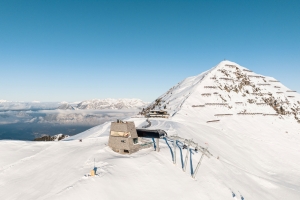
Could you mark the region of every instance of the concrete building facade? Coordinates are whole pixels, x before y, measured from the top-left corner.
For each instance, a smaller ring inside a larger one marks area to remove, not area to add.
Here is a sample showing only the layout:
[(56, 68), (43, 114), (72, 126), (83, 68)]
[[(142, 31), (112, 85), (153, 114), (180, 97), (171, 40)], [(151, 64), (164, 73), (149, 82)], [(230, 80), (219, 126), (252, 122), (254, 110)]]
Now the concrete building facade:
[(134, 122), (130, 122), (130, 121), (125, 122), (118, 120), (117, 122), (113, 122), (111, 123), (111, 127), (108, 144), (111, 149), (116, 152), (123, 154), (130, 154), (138, 151), (139, 150), (138, 137)]

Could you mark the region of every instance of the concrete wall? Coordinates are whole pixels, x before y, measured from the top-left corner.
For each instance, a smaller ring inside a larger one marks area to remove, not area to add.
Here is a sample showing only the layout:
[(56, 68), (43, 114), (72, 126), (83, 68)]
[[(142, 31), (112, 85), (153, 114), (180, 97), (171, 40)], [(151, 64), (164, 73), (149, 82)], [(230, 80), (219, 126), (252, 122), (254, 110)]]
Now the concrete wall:
[(111, 125), (111, 131), (116, 131), (121, 132), (119, 131), (126, 132), (130, 132), (130, 136), (128, 138), (124, 137), (119, 137), (110, 135), (109, 138), (109, 142), (108, 144), (111, 149), (117, 152), (122, 153), (127, 153), (123, 151), (127, 149), (128, 153), (132, 153), (138, 151), (139, 149), (139, 144), (134, 144), (133, 139), (138, 139), (138, 137), (135, 126), (134, 122), (126, 122), (122, 123), (112, 122)]

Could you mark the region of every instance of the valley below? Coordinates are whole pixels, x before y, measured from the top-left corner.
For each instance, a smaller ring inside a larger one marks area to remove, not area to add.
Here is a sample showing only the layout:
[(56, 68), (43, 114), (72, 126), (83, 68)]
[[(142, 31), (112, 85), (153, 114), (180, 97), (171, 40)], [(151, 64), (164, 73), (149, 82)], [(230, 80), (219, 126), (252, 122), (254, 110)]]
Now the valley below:
[(0, 102), (0, 139), (21, 140), (30, 140), (47, 135), (52, 136), (57, 134), (74, 135), (93, 127), (108, 121), (113, 121), (117, 119), (123, 119), (136, 114), (140, 111), (140, 107), (147, 104), (138, 99), (106, 99), (100, 100), (96, 99), (94, 100), (85, 101), (78, 103), (70, 103), (65, 102), (57, 103), (31, 102)]

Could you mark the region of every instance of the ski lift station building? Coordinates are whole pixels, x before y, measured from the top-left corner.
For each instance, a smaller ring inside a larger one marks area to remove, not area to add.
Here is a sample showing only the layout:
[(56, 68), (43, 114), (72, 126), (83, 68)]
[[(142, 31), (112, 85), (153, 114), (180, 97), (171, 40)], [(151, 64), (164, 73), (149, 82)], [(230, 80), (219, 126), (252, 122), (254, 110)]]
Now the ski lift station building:
[(111, 129), (109, 138), (109, 142), (108, 144), (110, 148), (114, 151), (122, 154), (127, 153), (133, 153), (139, 150), (138, 139), (138, 137), (134, 122), (123, 122), (119, 120), (116, 122), (112, 122), (111, 125)]
[(152, 118), (168, 118), (169, 116), (168, 112), (165, 110), (150, 110), (147, 116), (147, 117)]
[(158, 129), (154, 130), (144, 129), (136, 129), (134, 122), (128, 121), (124, 122), (120, 120), (117, 120), (117, 122), (111, 122), (111, 130), (110, 130), (108, 146), (114, 151), (121, 154), (130, 154), (138, 151), (138, 150), (152, 146), (152, 143), (147, 142), (145, 143), (142, 142), (142, 138), (152, 138), (152, 139), (156, 138), (156, 143), (158, 147), (157, 150), (159, 150), (159, 138), (166, 136), (166, 132), (162, 130)]

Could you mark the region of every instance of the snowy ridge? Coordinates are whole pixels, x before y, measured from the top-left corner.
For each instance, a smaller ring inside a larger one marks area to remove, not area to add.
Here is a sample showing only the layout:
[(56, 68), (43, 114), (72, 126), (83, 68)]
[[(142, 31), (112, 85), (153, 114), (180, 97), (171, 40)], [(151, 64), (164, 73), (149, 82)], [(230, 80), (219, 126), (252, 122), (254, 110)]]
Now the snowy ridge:
[(0, 111), (14, 111), (37, 110), (53, 110), (57, 108), (60, 104), (56, 102), (19, 102), (3, 101), (1, 102), (0, 100)]
[(183, 104), (186, 100), (194, 91), (198, 84), (200, 84), (202, 81), (214, 68), (210, 70), (202, 73), (200, 75), (187, 78), (179, 83), (175, 86), (174, 86), (165, 93), (158, 98), (153, 102), (143, 109), (142, 114), (145, 114), (151, 110), (168, 110), (169, 114), (172, 116), (176, 114), (179, 111)]
[(77, 105), (77, 108), (80, 109), (125, 109), (140, 108), (148, 104), (139, 99), (114, 99), (108, 98), (106, 99), (95, 99), (83, 101)]
[(74, 107), (67, 103), (63, 103), (56, 109), (65, 110), (74, 110)]
[(87, 100), (80, 102), (69, 103), (65, 101), (61, 102), (40, 102), (36, 101), (30, 102), (11, 102), (4, 100), (0, 100), (0, 111), (9, 111), (32, 110), (52, 110), (56, 109), (63, 110), (69, 110), (78, 109), (85, 110), (83, 109), (98, 110), (111, 109), (115, 110), (122, 109), (138, 109), (147, 105), (149, 103), (143, 101), (139, 99), (116, 99), (108, 98), (106, 99), (97, 99)]

